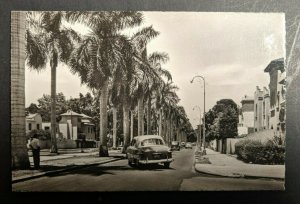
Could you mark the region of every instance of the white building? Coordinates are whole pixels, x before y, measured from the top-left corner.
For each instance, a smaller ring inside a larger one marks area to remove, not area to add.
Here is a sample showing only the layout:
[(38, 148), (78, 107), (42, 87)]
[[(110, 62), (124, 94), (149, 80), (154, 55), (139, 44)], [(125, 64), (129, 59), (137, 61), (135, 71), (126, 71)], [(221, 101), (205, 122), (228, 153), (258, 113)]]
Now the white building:
[(42, 129), (42, 119), (40, 114), (38, 113), (34, 113), (36, 114), (30, 114), (27, 116), (26, 117), (26, 133), (30, 132), (32, 130), (38, 129), (36, 130)]
[(276, 60), (271, 61), (264, 71), (269, 73), (270, 77), (269, 90), (270, 88), (270, 129), (284, 133), (286, 129), (281, 125), (285, 125), (285, 121), (281, 122), (280, 119), (280, 112), (283, 112), (285, 116), (285, 82), (286, 74), (284, 66), (284, 60), (285, 59), (281, 58)]
[(253, 98), (246, 95), (242, 98), (241, 103), (242, 105), (240, 109), (239, 118), (238, 131), (238, 135), (243, 135), (248, 134), (253, 132), (254, 124), (254, 119), (253, 121), (254, 115), (254, 100)]

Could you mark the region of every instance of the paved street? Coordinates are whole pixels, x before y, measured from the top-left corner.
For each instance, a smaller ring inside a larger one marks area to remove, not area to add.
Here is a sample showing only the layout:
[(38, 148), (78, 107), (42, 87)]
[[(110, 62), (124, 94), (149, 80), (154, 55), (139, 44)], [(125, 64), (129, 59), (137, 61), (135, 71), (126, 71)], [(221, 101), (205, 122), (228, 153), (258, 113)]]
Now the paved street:
[(162, 167), (155, 167), (147, 169), (137, 169), (129, 167), (125, 159), (96, 166), (88, 167), (74, 171), (66, 172), (51, 176), (47, 176), (26, 181), (13, 184), (12, 191), (134, 191), (138, 190), (143, 191), (172, 191), (183, 190), (187, 191), (204, 190), (282, 190), (284, 181), (268, 179), (257, 179), (225, 178), (196, 173), (193, 168), (193, 161), (194, 149), (182, 149), (181, 151), (172, 153), (175, 160), (171, 165), (169, 170)]

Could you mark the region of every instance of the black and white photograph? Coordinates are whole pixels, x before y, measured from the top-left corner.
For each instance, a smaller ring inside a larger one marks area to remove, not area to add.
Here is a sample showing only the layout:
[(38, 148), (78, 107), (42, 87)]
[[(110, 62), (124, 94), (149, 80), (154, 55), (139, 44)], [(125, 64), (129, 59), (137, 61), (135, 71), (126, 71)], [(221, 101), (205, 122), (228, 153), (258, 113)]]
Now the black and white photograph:
[[(286, 20), (285, 13), (149, 11), (46, 11), (11, 11), (11, 84), (10, 88), (11, 122), (11, 174), (13, 192), (100, 192), (139, 191), (285, 191), (286, 159), (286, 84), (288, 80), (286, 73), (291, 57), (286, 57)], [(297, 28), (296, 39), (300, 25), (294, 24)]]

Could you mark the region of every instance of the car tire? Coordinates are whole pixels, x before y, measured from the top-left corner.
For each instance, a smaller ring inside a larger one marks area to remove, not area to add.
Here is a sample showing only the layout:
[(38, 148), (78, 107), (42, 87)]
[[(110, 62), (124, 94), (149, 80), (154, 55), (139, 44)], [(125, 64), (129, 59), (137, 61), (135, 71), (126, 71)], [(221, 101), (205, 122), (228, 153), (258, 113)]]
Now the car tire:
[(170, 167), (170, 162), (165, 162), (164, 164), (164, 168), (169, 169)]
[(133, 163), (128, 159), (128, 164), (130, 167), (134, 167)]

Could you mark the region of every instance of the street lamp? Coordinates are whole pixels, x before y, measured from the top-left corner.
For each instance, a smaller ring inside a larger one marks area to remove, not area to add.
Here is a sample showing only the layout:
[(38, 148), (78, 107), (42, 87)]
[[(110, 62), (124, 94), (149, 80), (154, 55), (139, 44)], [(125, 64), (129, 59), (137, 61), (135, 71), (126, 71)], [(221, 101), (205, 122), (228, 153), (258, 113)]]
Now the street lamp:
[(195, 110), (195, 108), (198, 108), (200, 113), (199, 126), (199, 139), (197, 135), (197, 141), (198, 145), (200, 148), (201, 151), (201, 108), (198, 106), (194, 106), (193, 110)]
[(205, 145), (205, 128), (206, 130), (205, 125), (205, 78), (203, 76), (197, 75), (198, 76), (194, 76), (193, 79), (189, 82), (193, 83), (194, 79), (197, 78), (201, 78), (203, 80), (204, 86), (204, 99), (203, 97), (204, 102), (204, 106), (203, 115), (204, 115), (203, 120), (203, 145), (204, 147), (203, 154), (206, 154)]

